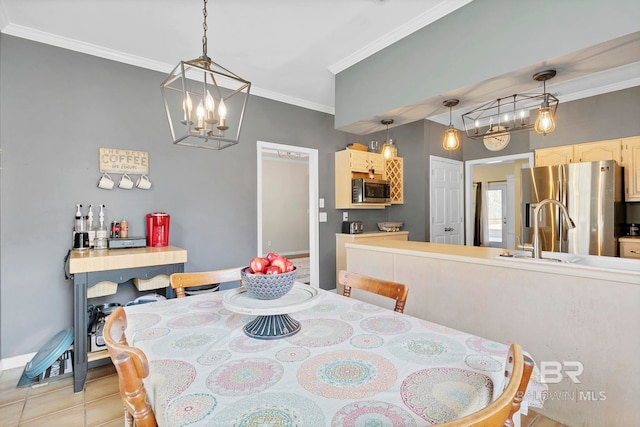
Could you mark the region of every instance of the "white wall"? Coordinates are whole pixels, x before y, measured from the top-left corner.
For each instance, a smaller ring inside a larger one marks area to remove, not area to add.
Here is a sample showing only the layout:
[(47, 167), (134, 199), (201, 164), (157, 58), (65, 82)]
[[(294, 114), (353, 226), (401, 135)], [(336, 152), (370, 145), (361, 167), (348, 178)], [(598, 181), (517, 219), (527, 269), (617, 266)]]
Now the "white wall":
[(263, 240), (262, 247), (265, 252), (274, 251), (284, 255), (305, 253), (309, 253), (309, 201), (308, 172), (309, 168), (307, 159), (299, 160), (265, 156), (262, 163), (263, 179)]

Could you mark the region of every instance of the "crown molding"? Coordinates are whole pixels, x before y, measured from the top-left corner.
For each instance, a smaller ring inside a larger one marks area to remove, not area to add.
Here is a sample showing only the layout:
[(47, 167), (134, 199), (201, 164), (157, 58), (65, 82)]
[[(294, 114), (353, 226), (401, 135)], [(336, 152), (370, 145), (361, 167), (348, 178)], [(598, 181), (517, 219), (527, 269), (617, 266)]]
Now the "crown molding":
[(388, 33), (350, 55), (330, 66), (329, 71), (335, 75), (357, 63), (407, 36), (471, 2), (473, 0), (449, 0), (440, 2), (437, 6), (426, 12), (417, 16), (411, 20)]
[[(8, 24), (2, 32), (6, 34), (54, 46), (94, 56), (164, 73), (169, 73), (176, 65), (168, 64), (162, 62), (150, 60), (144, 57), (136, 56), (69, 38), (58, 36), (50, 33), (39, 31), (23, 26), (12, 24)], [(334, 107), (311, 102), (298, 98), (259, 88), (252, 86), (250, 94), (293, 105), (329, 114), (335, 114)], [(1, 15), (2, 10), (0, 10), (0, 19)]]

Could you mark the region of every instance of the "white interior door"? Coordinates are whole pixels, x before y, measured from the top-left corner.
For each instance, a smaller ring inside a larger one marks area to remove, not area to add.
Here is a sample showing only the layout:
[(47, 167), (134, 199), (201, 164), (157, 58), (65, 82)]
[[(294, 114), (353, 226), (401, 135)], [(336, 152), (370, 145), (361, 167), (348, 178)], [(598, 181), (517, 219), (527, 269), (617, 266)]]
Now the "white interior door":
[(430, 242), (462, 245), (464, 240), (463, 211), (463, 163), (459, 161), (432, 156), (430, 157)]
[(489, 246), (491, 247), (506, 248), (507, 234), (507, 208), (508, 204), (507, 195), (507, 182), (493, 182), (488, 185), (486, 197), (486, 204), (487, 222), (488, 230), (487, 230)]

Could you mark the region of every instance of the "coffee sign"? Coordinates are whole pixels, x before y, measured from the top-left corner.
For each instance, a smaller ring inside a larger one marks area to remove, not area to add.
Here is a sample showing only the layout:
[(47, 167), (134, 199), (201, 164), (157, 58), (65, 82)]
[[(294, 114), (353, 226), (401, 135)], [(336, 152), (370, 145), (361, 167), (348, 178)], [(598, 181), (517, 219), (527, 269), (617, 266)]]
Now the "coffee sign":
[(124, 173), (137, 175), (149, 174), (149, 156), (148, 152), (106, 148), (99, 148), (99, 164), (101, 173)]

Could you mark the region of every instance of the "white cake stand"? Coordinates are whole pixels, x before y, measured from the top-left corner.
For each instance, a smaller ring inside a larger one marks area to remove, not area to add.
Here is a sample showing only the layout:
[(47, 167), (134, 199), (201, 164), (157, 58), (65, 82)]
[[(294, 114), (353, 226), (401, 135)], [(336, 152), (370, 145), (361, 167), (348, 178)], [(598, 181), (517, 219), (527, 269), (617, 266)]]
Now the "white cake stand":
[(258, 316), (244, 327), (244, 331), (247, 336), (258, 339), (277, 339), (286, 337), (296, 334), (300, 329), (300, 323), (289, 316), (289, 314), (307, 309), (316, 304), (319, 298), (319, 293), (318, 289), (302, 283), (296, 282), (290, 291), (280, 298), (269, 300), (262, 300), (251, 297), (243, 286), (238, 288), (225, 292), (222, 301), (224, 307), (232, 312)]

